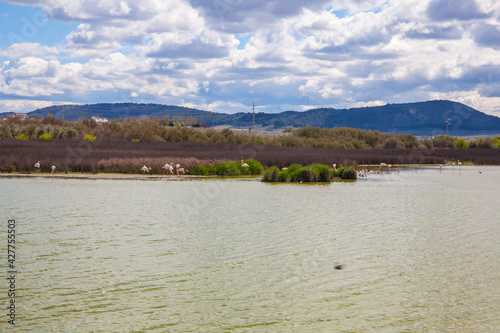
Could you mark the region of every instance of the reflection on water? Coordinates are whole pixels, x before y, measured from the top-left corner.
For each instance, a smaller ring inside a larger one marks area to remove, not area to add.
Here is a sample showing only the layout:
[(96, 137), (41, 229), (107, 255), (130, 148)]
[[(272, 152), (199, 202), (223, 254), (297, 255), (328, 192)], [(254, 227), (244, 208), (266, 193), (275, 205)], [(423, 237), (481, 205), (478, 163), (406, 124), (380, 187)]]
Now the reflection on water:
[[(401, 170), (399, 174), (371, 175), (354, 183), (333, 183), (329, 185), (267, 184), (254, 179), (169, 180), (155, 181), (42, 179), (0, 179), (1, 219), (15, 218), (18, 222), (20, 289), (17, 332), (99, 332), (140, 331), (163, 332), (332, 332), (406, 332), (493, 332), (499, 329), (500, 245), (498, 211), (500, 167), (467, 167), (461, 172), (450, 168), (440, 173), (438, 168)], [(335, 264), (343, 264), (343, 270), (335, 270)], [(2, 228), (2, 239), (6, 240), (6, 228)], [(1, 325), (8, 330), (4, 318)]]

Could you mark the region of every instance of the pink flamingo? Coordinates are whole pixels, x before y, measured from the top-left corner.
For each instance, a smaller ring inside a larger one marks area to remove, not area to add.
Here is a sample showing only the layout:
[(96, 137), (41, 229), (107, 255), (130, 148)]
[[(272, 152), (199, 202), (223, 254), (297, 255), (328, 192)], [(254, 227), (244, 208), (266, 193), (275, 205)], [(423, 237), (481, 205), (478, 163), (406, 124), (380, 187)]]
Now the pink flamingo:
[(168, 163), (163, 166), (162, 167), (162, 177), (163, 175), (165, 170), (170, 170), (170, 166), (171, 167)]
[(382, 162), (381, 164), (380, 162), (380, 168), (379, 166), (378, 172), (383, 173), (383, 167), (386, 166), (387, 166), (387, 164)]
[(150, 171), (152, 169), (145, 166), (144, 166), (139, 170), (143, 171), (143, 177), (145, 177), (145, 173)]
[(186, 172), (188, 172), (187, 168), (186, 170), (183, 168), (179, 168), (177, 171), (178, 177), (179, 177)]
[(241, 165), (244, 169), (245, 167), (245, 176), (247, 173), (247, 169), (249, 166), (246, 162), (245, 164), (243, 160), (241, 160), (242, 164)]

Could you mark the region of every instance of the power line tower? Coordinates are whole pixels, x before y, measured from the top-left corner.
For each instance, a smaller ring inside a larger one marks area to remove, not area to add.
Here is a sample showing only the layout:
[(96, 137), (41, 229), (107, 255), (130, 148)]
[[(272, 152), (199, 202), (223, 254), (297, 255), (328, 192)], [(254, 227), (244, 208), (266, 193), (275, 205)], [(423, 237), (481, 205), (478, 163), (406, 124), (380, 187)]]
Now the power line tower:
[(447, 117), (446, 124), (446, 135), (449, 135), (449, 130), (450, 120), (452, 119), (448, 118)]

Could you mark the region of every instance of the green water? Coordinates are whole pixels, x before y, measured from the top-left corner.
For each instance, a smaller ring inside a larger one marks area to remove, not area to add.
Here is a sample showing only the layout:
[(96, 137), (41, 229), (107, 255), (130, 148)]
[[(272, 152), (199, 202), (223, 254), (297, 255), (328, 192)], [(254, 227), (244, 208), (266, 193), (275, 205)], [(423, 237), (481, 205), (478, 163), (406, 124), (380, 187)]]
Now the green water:
[[(449, 168), (440, 173), (438, 168), (406, 169), (397, 174), (372, 175), (353, 183), (334, 183), (326, 185), (266, 184), (254, 179), (156, 180), (93, 180), (0, 178), (0, 215), (3, 224), (0, 241), (3, 274), (7, 276), (7, 219), (15, 219), (17, 224), (17, 315), (15, 329), (6, 323), (7, 306), (2, 306), (1, 330), (21, 332), (440, 332), (497, 332), (500, 327), (500, 167), (466, 167), (461, 172)], [(7, 305), (7, 281), (0, 288), (2, 303)], [(337, 264), (344, 265), (342, 270), (334, 269)]]

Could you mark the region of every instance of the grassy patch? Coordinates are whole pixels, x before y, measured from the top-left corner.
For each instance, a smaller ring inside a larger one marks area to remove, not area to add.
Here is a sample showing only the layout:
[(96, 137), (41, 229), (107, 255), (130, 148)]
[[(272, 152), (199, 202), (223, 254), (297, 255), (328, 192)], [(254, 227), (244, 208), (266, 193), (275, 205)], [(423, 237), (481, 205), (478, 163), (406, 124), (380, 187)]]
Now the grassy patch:
[[(245, 174), (245, 169), (240, 161), (234, 162), (226, 162), (213, 165), (209, 166), (203, 166), (191, 168), (189, 171), (189, 174), (194, 175), (202, 175), (209, 176), (207, 175), (230, 176), (237, 176)], [(249, 175), (259, 175), (263, 173), (263, 168), (261, 164), (257, 161), (251, 159), (243, 162), (249, 165), (246, 174)]]
[(330, 168), (329, 166), (320, 164), (314, 164), (302, 167), (300, 164), (293, 164), (286, 168), (280, 171), (277, 167), (273, 166), (267, 169), (261, 181), (268, 182), (330, 182), (334, 179), (357, 179), (357, 174), (353, 167), (343, 167), (336, 170)]

